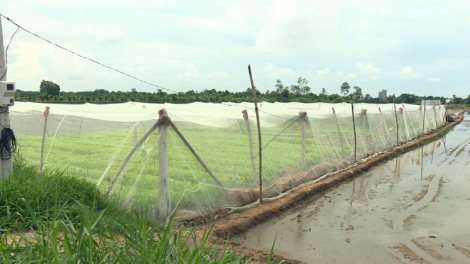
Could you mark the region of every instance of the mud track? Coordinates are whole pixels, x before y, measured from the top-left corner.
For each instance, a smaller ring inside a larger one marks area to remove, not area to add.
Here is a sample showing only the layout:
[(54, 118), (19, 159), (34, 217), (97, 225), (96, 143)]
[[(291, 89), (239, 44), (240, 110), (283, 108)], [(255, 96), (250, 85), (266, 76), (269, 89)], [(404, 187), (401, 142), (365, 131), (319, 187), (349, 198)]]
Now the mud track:
[[(255, 226), (281, 215), (281, 213), (287, 210), (298, 206), (308, 201), (341, 184), (352, 180), (371, 168), (401, 155), (442, 137), (458, 124), (462, 122), (464, 113), (469, 109), (465, 108), (459, 113), (459, 117), (454, 123), (449, 123), (427, 135), (424, 135), (410, 142), (387, 151), (353, 167), (329, 176), (321, 180), (287, 192), (284, 197), (258, 205), (252, 208), (237, 210), (239, 212), (234, 212), (229, 209), (220, 210), (198, 219), (187, 221), (182, 221), (181, 224), (195, 226), (197, 230), (202, 230), (209, 224), (215, 222), (214, 228), (212, 233), (211, 242), (220, 245), (228, 245), (236, 251), (254, 259), (261, 263), (265, 263), (268, 252), (263, 252), (245, 247), (236, 242), (230, 240), (230, 238), (244, 233)], [(275, 255), (274, 260), (282, 259), (282, 256)], [(299, 261), (293, 261), (290, 263), (304, 263)], [(400, 252), (403, 248), (397, 247)]]

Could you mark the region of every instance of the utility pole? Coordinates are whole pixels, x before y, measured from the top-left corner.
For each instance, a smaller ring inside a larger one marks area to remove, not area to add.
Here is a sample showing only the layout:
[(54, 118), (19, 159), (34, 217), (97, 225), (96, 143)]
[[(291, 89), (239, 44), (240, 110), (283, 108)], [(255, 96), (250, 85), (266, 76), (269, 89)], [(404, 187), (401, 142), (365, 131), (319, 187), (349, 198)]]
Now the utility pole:
[[(2, 20), (0, 16), (0, 77), (0, 81), (5, 82), (7, 81), (5, 54), (5, 49), (3, 39)], [(2, 127), (2, 129), (9, 128), (10, 126), (9, 109), (9, 105), (3, 105), (4, 97), (4, 93), (7, 92), (2, 89), (0, 91), (1, 94), (0, 97), (2, 100), (0, 107), (0, 124)], [(12, 167), (12, 161), (11, 157), (8, 159), (0, 159), (0, 179), (4, 179), (9, 177), (13, 170)], [(5, 86), (6, 90), (13, 86)], [(0, 153), (3, 156), (4, 153)]]

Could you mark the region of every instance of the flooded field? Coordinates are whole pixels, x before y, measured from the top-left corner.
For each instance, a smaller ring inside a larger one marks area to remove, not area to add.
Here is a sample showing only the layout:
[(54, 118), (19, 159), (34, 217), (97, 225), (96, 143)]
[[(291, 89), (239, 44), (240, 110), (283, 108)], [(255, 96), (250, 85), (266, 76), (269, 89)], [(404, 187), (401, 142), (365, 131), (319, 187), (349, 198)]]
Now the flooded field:
[(452, 129), (445, 137), (376, 167), (352, 181), (343, 184), (308, 202), (252, 229), (235, 240), (250, 248), (269, 250), (276, 236), (275, 252), (289, 258), (310, 263), (470, 263), (470, 116), (467, 112), (463, 122)]

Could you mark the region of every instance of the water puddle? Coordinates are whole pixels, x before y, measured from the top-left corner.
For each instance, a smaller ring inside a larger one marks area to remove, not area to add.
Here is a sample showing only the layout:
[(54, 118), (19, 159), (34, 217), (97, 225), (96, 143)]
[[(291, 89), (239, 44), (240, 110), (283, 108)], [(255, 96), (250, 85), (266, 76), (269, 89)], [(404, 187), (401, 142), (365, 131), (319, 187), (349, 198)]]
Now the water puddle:
[(470, 115), (466, 114), (463, 122), (452, 129), (444, 138), (377, 166), (354, 180), (337, 187), (306, 203), (254, 228), (235, 240), (251, 248), (269, 250), (276, 236), (275, 251), (286, 257), (310, 263), (416, 263), (470, 263), (470, 184)]

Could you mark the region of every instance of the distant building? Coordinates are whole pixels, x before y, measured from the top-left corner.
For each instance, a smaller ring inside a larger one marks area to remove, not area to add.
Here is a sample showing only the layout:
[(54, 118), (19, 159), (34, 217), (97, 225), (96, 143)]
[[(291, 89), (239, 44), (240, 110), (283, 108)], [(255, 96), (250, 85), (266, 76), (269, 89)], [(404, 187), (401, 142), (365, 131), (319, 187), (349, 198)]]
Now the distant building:
[(381, 90), (383, 91), (379, 91), (379, 96), (378, 96), (380, 101), (386, 101), (387, 99), (387, 90)]
[(429, 106), (430, 105), (441, 105), (441, 101), (439, 100), (422, 100), (421, 103), (421, 105), (425, 105), (424, 104)]

